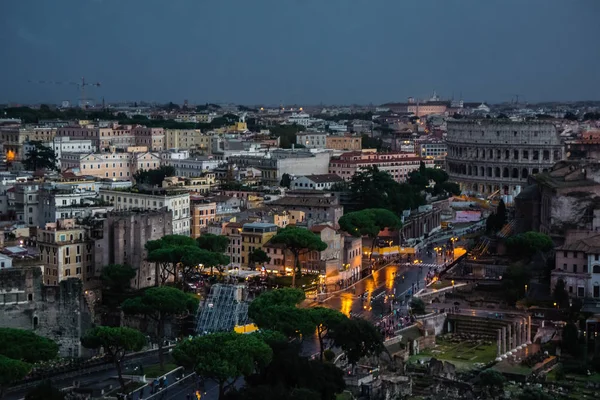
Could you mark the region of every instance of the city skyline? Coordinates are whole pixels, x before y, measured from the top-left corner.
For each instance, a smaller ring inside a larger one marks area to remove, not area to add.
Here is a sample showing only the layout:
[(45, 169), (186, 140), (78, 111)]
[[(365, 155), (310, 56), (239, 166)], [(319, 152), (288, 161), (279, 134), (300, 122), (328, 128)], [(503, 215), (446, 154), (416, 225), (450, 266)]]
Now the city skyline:
[(594, 51), (594, 37), (600, 36), (600, 27), (594, 23), (600, 4), (594, 1), (566, 2), (562, 1), (438, 2), (414, 3), (382, 0), (350, 3), (341, 0), (292, 2), (245, 2), (233, 0), (212, 3), (181, 0), (170, 4), (156, 1), (64, 0), (58, 3), (35, 1), (5, 3), (0, 6), (0, 33), (5, 39), (3, 72), (0, 76), (0, 103), (58, 103), (63, 100), (76, 101), (79, 96), (76, 86), (32, 83), (28, 81), (78, 81), (82, 76), (103, 86), (88, 89), (89, 97), (110, 102), (139, 100), (183, 103), (229, 102), (241, 104), (380, 104), (392, 101), (404, 101), (407, 97), (428, 98), (435, 89), (442, 98), (461, 97), (469, 101), (503, 102), (519, 95), (521, 100), (530, 102), (549, 101), (597, 100), (600, 74), (595, 67), (600, 61), (600, 54)]

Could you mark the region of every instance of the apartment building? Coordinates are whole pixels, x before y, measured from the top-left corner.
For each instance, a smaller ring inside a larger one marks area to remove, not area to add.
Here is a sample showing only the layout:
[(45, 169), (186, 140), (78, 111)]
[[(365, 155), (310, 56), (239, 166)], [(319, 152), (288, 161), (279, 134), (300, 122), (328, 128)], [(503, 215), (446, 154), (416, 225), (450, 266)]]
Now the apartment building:
[(204, 134), (198, 129), (167, 129), (164, 131), (165, 139), (165, 149), (192, 150), (206, 152), (210, 152), (211, 146), (211, 135)]
[(240, 267), (242, 263), (242, 232), (243, 224), (235, 222), (231, 222), (229, 223), (224, 223), (222, 226), (222, 234), (228, 237), (229, 241), (229, 245), (226, 251), (226, 255), (230, 258), (230, 265), (236, 267)]
[(343, 207), (339, 202), (338, 198), (330, 192), (320, 191), (288, 191), (286, 196), (267, 203), (265, 205), (280, 207), (292, 212), (300, 211), (304, 213), (304, 220), (307, 226), (311, 226), (326, 223), (330, 223), (336, 226), (339, 219), (343, 214)]
[(589, 298), (600, 300), (600, 235), (589, 232), (583, 238), (569, 241), (565, 244), (556, 248), (556, 265), (551, 274), (551, 287), (554, 288), (559, 279), (565, 281), (565, 287), (570, 297)]
[(188, 177), (197, 177), (201, 176), (208, 171), (210, 171), (218, 167), (223, 161), (216, 160), (214, 159), (202, 158), (174, 159), (173, 158), (165, 160), (164, 164), (174, 167), (177, 176)]
[(359, 136), (346, 135), (342, 136), (332, 135), (328, 135), (326, 139), (326, 148), (329, 149), (344, 151), (360, 151), (362, 148), (362, 138)]
[(349, 279), (356, 280), (361, 277), (362, 267), (362, 237), (356, 237), (347, 234), (343, 234), (344, 245), (342, 265), (342, 275), (343, 279)]
[(445, 142), (440, 140), (441, 141), (419, 141), (415, 142), (415, 146), (417, 149), (416, 153), (423, 158), (444, 159), (447, 153), (447, 147)]
[(320, 175), (310, 175), (302, 176), (298, 177), (291, 182), (290, 188), (296, 190), (308, 189), (309, 190), (329, 190), (334, 185), (338, 183), (343, 183), (344, 181), (340, 176), (333, 174), (324, 174)]
[(426, 167), (430, 168), (434, 168), (434, 160), (420, 157), (413, 153), (378, 153), (375, 151), (363, 151), (359, 152), (351, 152), (345, 153), (338, 157), (333, 157), (330, 162), (329, 167), (329, 173), (338, 175), (346, 181), (351, 181), (352, 177), (362, 169), (375, 166), (381, 171), (386, 171), (398, 182), (405, 182), (410, 172), (419, 169), (421, 162), (425, 163)]
[(56, 285), (61, 281), (70, 278), (78, 278), (85, 282), (94, 276), (93, 250), (94, 251), (93, 241), (88, 239), (85, 228), (77, 226), (74, 219), (62, 219), (53, 223), (49, 223), (43, 228), (38, 230), (37, 237), (37, 243), (40, 259), (45, 265), (43, 272), (43, 282), (47, 285)]
[[(38, 193), (39, 195), (40, 182), (25, 182), (21, 183), (17, 183), (8, 194), (8, 208), (13, 210), (15, 213), (18, 221), (28, 226), (36, 226), (38, 222), (39, 202)], [(13, 197), (11, 202), (9, 197)]]
[(111, 148), (124, 150), (132, 146), (144, 146), (153, 151), (161, 151), (165, 149), (163, 128), (149, 128), (141, 126), (125, 125), (114, 124), (108, 127), (101, 127), (88, 123), (88, 121), (81, 121), (80, 125), (74, 125), (57, 128), (56, 136), (63, 137), (68, 137), (76, 139), (87, 139), (92, 140), (94, 146), (100, 150), (111, 149)]
[(190, 178), (184, 178), (177, 176), (165, 178), (162, 183), (162, 187), (166, 189), (176, 189), (203, 194), (206, 194), (218, 187), (214, 173), (205, 173), (201, 176)]
[(60, 161), (64, 153), (92, 153), (96, 151), (96, 148), (93, 144), (92, 140), (88, 139), (72, 139), (69, 137), (56, 137), (51, 141), (45, 144), (52, 149), (55, 153), (57, 161), (58, 167), (61, 168), (62, 167)]
[(325, 274), (327, 283), (334, 283), (341, 279), (344, 242), (342, 235), (335, 230), (332, 226), (325, 224), (311, 226), (310, 230), (314, 233), (319, 236), (322, 241), (327, 244), (327, 248), (321, 252), (313, 251), (306, 254), (305, 267), (308, 270), (324, 272)]
[(314, 149), (322, 149), (326, 148), (327, 140), (327, 133), (323, 132), (300, 132), (302, 133), (297, 133), (296, 138), (296, 144), (304, 146), (305, 148)]
[(161, 163), (158, 153), (145, 152), (137, 153), (133, 152), (119, 153), (114, 152), (112, 153), (63, 153), (61, 160), (61, 168), (72, 172), (78, 175), (94, 176), (98, 178), (106, 178), (120, 180), (130, 180), (137, 171), (142, 170), (156, 169), (160, 167)]
[(21, 161), (25, 158), (26, 152), (24, 148), (24, 144), (31, 141), (35, 141), (48, 142), (52, 141), (57, 133), (57, 129), (48, 127), (23, 127), (19, 124), (11, 124), (0, 127), (0, 141), (3, 145), (3, 149), (7, 162)]
[(209, 224), (215, 222), (217, 206), (215, 202), (205, 198), (196, 196), (190, 196), (191, 210), (191, 237), (196, 238), (200, 237), (202, 232), (206, 230)]
[(241, 237), (241, 260), (240, 262), (241, 266), (245, 267), (249, 266), (249, 254), (256, 249), (262, 249), (265, 244), (277, 233), (278, 226), (270, 223), (255, 222), (253, 223), (247, 223), (242, 226)]
[(271, 152), (267, 152), (257, 155), (241, 155), (231, 156), (227, 159), (230, 165), (235, 165), (239, 168), (245, 168), (250, 167), (258, 169), (261, 173), (261, 181), (266, 185), (279, 185), (284, 174), (297, 175), (323, 174), (327, 173), (330, 159), (330, 152), (326, 151), (314, 153), (306, 149), (292, 150), (277, 149)]
[(190, 195), (188, 192), (157, 190), (155, 191), (145, 191), (137, 189), (114, 190), (108, 189), (100, 189), (99, 193), (102, 200), (114, 206), (114, 211), (120, 211), (137, 209), (142, 210), (157, 210), (165, 208), (172, 213), (172, 228), (173, 234), (190, 235), (191, 231), (190, 200)]
[(101, 200), (97, 190), (86, 190), (75, 187), (71, 187), (63, 189), (55, 187), (44, 187), (39, 189), (38, 198), (38, 219), (37, 226), (43, 227), (48, 223), (54, 222), (59, 219), (81, 219), (94, 216), (98, 214), (104, 214), (114, 208)]

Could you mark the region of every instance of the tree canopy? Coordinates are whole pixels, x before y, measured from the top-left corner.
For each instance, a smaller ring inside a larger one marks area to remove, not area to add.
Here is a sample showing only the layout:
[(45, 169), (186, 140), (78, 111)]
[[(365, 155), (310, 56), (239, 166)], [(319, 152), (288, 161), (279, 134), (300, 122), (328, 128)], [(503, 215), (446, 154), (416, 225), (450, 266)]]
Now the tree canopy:
[(167, 177), (175, 176), (176, 172), (175, 167), (171, 166), (164, 165), (156, 169), (151, 169), (145, 170), (141, 169), (136, 172), (133, 176), (137, 184), (145, 184), (149, 185), (162, 187), (163, 180)]
[(562, 279), (558, 279), (554, 288), (553, 293), (553, 298), (559, 307), (569, 307), (569, 296), (566, 287), (565, 281)]
[(506, 380), (503, 375), (499, 372), (490, 368), (482, 371), (479, 375), (479, 383), (482, 388), (493, 398), (502, 391)]
[(506, 243), (508, 251), (512, 254), (522, 256), (531, 257), (539, 252), (546, 252), (553, 249), (554, 245), (552, 239), (547, 235), (539, 232), (531, 231), (530, 231), (512, 236), (507, 239)]
[(24, 378), (32, 369), (32, 363), (54, 359), (58, 353), (58, 345), (51, 340), (40, 336), (30, 331), (10, 328), (0, 328), (0, 398), (2, 398), (4, 391), (7, 386)]
[(117, 292), (123, 292), (130, 288), (130, 281), (136, 276), (136, 272), (131, 266), (118, 264), (106, 265), (102, 270), (101, 277), (103, 285), (110, 290)]
[(509, 266), (502, 276), (502, 280), (501, 282), (504, 289), (505, 300), (511, 305), (515, 305), (516, 301), (524, 297), (525, 293), (525, 285), (529, 284), (531, 277), (531, 273), (529, 269), (519, 264), (514, 264)]
[(166, 322), (173, 317), (184, 317), (197, 311), (199, 302), (196, 297), (173, 287), (163, 286), (146, 289), (142, 295), (138, 297), (127, 299), (122, 305), (122, 309), (124, 313), (132, 315), (142, 315), (152, 319), (156, 322), (156, 328), (154, 335), (158, 343), (159, 353), (159, 362), (162, 369), (164, 366), (164, 355), (162, 349), (164, 338), (164, 331)]
[(293, 275), (293, 287), (295, 283), (296, 272), (301, 276), (301, 267), (299, 257), (302, 254), (314, 251), (323, 251), (327, 248), (327, 244), (321, 240), (319, 236), (309, 230), (290, 225), (279, 230), (277, 234), (270, 239), (270, 243), (284, 245), (286, 250), (290, 251), (294, 257), (296, 267)]
[(258, 368), (263, 368), (271, 361), (273, 353), (271, 348), (256, 334), (244, 335), (231, 332), (224, 332), (195, 337), (184, 341), (177, 345), (173, 352), (173, 356), (177, 363), (188, 368), (193, 368), (198, 375), (205, 378), (212, 379), (217, 382), (219, 389), (219, 399), (223, 399), (226, 391), (234, 385), (236, 379), (241, 376), (248, 376), (256, 372)]
[(419, 206), (425, 204), (425, 197), (420, 193), (420, 189), (408, 184), (401, 184), (395, 181), (391, 175), (386, 171), (382, 171), (375, 167), (369, 167), (362, 169), (353, 176), (350, 185), (350, 190), (352, 194), (352, 204), (350, 208), (355, 211), (370, 208), (381, 208), (390, 210), (399, 215), (405, 210), (417, 208)]
[(299, 335), (309, 335), (314, 332), (315, 326), (309, 315), (304, 310), (296, 306), (306, 298), (303, 290), (292, 288), (283, 288), (264, 292), (250, 303), (248, 313), (249, 316), (259, 328), (283, 333), (287, 337), (299, 337)]
[(57, 160), (56, 155), (53, 149), (44, 145), (41, 141), (32, 141), (28, 143), (33, 146), (25, 155), (23, 163), (26, 169), (32, 171), (36, 171), (40, 169), (47, 170), (57, 170)]
[(383, 337), (377, 328), (368, 321), (360, 318), (345, 318), (331, 335), (335, 345), (340, 347), (344, 352), (349, 363), (355, 365), (361, 358), (373, 355), (378, 355), (385, 351), (385, 347), (383, 341)]
[(159, 276), (163, 284), (172, 276), (176, 278), (179, 270), (185, 280), (188, 276), (200, 266), (204, 268), (210, 268), (212, 273), (213, 268), (229, 264), (229, 258), (223, 254), (229, 244), (229, 239), (224, 236), (219, 236), (210, 234), (206, 234), (195, 240), (192, 238), (182, 235), (167, 235), (158, 240), (150, 241), (145, 245), (148, 252), (147, 260), (156, 263)]
[(496, 209), (496, 212), (489, 215), (486, 221), (486, 229), (490, 232), (497, 232), (501, 230), (507, 222), (508, 219), (506, 206), (503, 200), (501, 198)]
[(126, 327), (115, 327), (99, 326), (86, 332), (85, 336), (81, 338), (81, 342), (84, 347), (91, 349), (98, 349), (102, 348), (114, 364), (117, 370), (118, 378), (122, 390), (125, 391), (125, 382), (122, 375), (122, 362), (127, 352), (136, 351), (140, 351), (146, 343), (146, 338), (140, 331)]
[(421, 298), (415, 297), (413, 297), (410, 303), (410, 307), (413, 314), (416, 315), (421, 315), (426, 314), (426, 306), (424, 302)]
[(32, 368), (31, 364), (18, 360), (17, 360), (0, 355), (0, 398), (2, 398), (6, 387), (24, 378), (30, 372)]
[(386, 209), (371, 208), (344, 214), (339, 220), (340, 229), (356, 237), (367, 236), (373, 239), (377, 238), (379, 233), (386, 228), (393, 230), (401, 228), (402, 224), (400, 219), (392, 212)]
[(366, 209), (345, 214), (338, 221), (340, 229), (356, 237), (367, 236), (371, 239), (371, 255), (375, 245), (375, 240), (383, 229), (387, 228), (394, 230), (401, 228), (402, 224), (400, 219), (391, 211), (384, 209), (375, 209)]
[(211, 233), (205, 233), (196, 239), (199, 247), (206, 250), (219, 253), (225, 253), (229, 245), (229, 238), (226, 236), (210, 234)]
[(378, 354), (384, 351), (383, 340), (378, 330), (368, 321), (356, 318), (350, 319), (338, 311), (320, 307), (310, 308), (301, 308), (297, 307), (305, 298), (304, 292), (298, 289), (284, 288), (263, 293), (250, 303), (248, 315), (261, 330), (280, 332), (288, 338), (298, 338), (312, 334), (316, 332), (320, 347), (320, 360), (322, 361), (324, 353), (327, 347), (336, 346), (342, 348), (351, 362), (357, 362), (360, 358), (373, 354)]
[(257, 264), (261, 264), (270, 262), (271, 258), (269, 257), (265, 251), (259, 248), (256, 248), (250, 252), (249, 255), (249, 263), (253, 265)]
[(38, 335), (30, 331), (10, 328), (0, 328), (0, 355), (17, 360), (20, 360), (29, 363), (33, 363), (52, 359), (56, 357), (58, 353), (58, 346), (54, 341)]

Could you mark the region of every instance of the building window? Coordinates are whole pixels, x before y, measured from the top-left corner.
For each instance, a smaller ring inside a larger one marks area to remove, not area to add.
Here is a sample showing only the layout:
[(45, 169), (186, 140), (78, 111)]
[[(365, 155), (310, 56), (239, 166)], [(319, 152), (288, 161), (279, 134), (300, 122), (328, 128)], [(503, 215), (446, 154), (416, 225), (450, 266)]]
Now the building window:
[(577, 291), (577, 296), (580, 297), (584, 297), (585, 295), (585, 288), (582, 286), (578, 286)]
[(577, 264), (573, 264), (573, 273), (577, 273)]

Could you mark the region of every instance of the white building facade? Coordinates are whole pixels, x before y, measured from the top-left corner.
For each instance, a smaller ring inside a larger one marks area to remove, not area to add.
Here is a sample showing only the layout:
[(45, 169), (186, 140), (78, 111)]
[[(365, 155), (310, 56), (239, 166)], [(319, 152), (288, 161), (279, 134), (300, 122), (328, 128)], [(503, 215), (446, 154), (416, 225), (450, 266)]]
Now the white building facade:
[(114, 190), (100, 189), (100, 198), (105, 202), (113, 205), (115, 211), (138, 209), (143, 210), (158, 210), (165, 207), (172, 213), (173, 219), (172, 223), (173, 229), (173, 234), (185, 235), (189, 236), (191, 231), (190, 196), (188, 192), (165, 192), (154, 194), (147, 192), (139, 192), (120, 190)]

